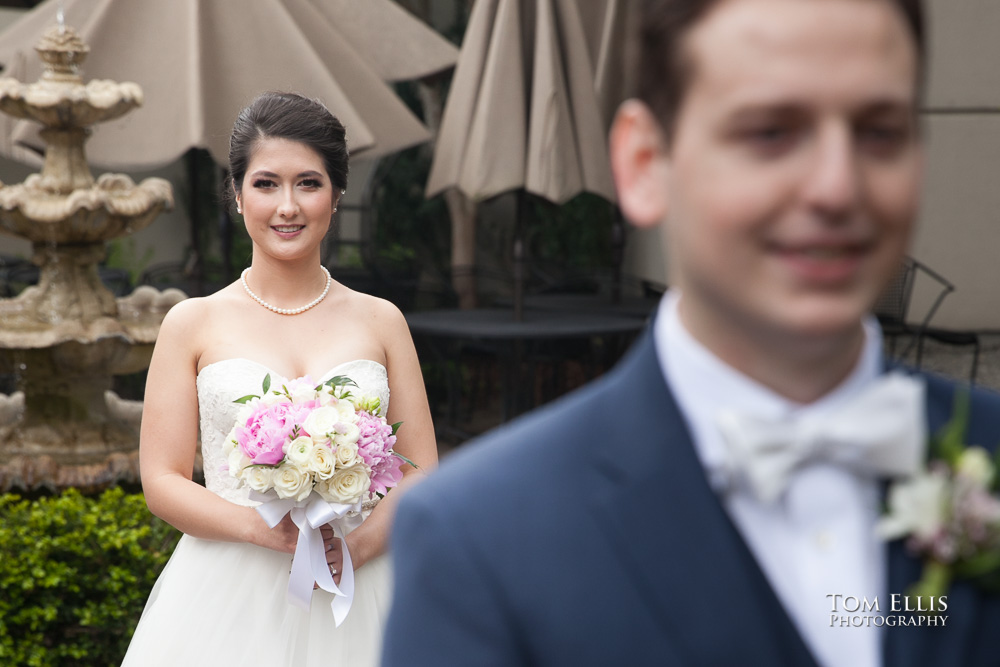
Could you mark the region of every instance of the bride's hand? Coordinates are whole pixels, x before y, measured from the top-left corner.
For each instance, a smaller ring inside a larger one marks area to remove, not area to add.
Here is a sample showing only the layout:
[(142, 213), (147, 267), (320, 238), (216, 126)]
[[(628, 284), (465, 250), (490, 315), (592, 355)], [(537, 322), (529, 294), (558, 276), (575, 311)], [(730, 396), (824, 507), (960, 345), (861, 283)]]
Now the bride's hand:
[(256, 510), (252, 510), (258, 524), (254, 537), (253, 542), (259, 546), (285, 553), (293, 554), (296, 548), (299, 531), (289, 515), (285, 515), (281, 521), (273, 528), (269, 528)]
[(327, 524), (320, 527), (325, 547), (328, 566), (331, 570), (335, 582), (339, 587), (343, 566), (343, 550), (341, 540), (335, 536), (331, 527)]

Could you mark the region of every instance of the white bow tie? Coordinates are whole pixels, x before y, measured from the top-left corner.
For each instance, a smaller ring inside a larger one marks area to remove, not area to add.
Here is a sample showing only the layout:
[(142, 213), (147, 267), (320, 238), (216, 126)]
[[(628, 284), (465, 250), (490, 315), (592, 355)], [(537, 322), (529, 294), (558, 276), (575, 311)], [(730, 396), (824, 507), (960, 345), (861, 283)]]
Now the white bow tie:
[(726, 410), (719, 414), (718, 424), (729, 451), (730, 472), (740, 473), (758, 499), (766, 503), (774, 502), (783, 492), (793, 471), (804, 464), (818, 460), (842, 464), (864, 474), (884, 476), (904, 476), (916, 473), (923, 461), (926, 436), (923, 381), (894, 371), (881, 376), (839, 408), (820, 415), (766, 419)]

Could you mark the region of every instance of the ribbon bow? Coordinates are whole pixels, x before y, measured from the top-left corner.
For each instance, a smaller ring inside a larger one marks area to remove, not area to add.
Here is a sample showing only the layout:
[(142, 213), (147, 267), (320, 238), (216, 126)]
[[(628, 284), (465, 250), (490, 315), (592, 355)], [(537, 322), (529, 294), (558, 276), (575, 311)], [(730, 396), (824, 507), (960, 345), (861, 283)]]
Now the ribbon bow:
[[(251, 499), (264, 503), (256, 508), (270, 528), (274, 528), (288, 513), (299, 530), (299, 534), (290, 574), (287, 596), (289, 602), (307, 610), (310, 606), (314, 583), (335, 596), (331, 604), (336, 627), (340, 626), (350, 610), (354, 594), (354, 569), (344, 535), (362, 522), (360, 501), (351, 505), (327, 502), (315, 493), (310, 494), (305, 500), (280, 499), (270, 493), (266, 494), (251, 492)], [(320, 528), (325, 524), (331, 525), (335, 536), (341, 540), (343, 551), (343, 562), (340, 587), (336, 585), (326, 560), (326, 552)], [(352, 510), (356, 515), (347, 516)]]
[(774, 502), (783, 492), (793, 471), (804, 464), (819, 460), (834, 462), (864, 472), (890, 476), (907, 476), (917, 472), (923, 459), (926, 428), (923, 415), (925, 386), (921, 380), (896, 372), (881, 376), (838, 409), (822, 415), (768, 419), (723, 410), (717, 422), (729, 451), (732, 471), (741, 473), (756, 497), (764, 503)]

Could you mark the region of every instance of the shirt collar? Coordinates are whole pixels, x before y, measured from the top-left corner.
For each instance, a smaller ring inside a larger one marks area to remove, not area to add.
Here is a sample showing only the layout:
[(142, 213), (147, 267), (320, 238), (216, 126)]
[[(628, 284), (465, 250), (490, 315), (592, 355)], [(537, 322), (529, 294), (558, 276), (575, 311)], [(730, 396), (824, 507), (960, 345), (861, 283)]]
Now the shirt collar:
[(805, 405), (794, 402), (778, 394), (725, 363), (690, 334), (682, 322), (677, 308), (682, 296), (678, 290), (671, 290), (662, 298), (653, 326), (654, 341), (659, 365), (688, 423), (698, 455), (714, 487), (718, 489), (729, 482), (725, 466), (727, 456), (724, 442), (715, 424), (716, 417), (721, 409), (735, 409), (763, 417), (779, 417), (794, 414), (819, 414), (835, 408), (858, 392), (883, 371), (881, 332), (875, 317), (866, 317), (863, 322), (865, 340), (858, 363), (845, 380), (819, 400)]

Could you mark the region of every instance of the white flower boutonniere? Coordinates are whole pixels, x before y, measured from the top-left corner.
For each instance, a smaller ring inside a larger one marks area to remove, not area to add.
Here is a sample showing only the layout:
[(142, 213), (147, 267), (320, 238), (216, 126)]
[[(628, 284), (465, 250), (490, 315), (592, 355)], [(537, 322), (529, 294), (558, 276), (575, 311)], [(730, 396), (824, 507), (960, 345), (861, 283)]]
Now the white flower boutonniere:
[(905, 538), (908, 551), (924, 558), (923, 576), (906, 593), (912, 596), (940, 596), (946, 594), (949, 584), (956, 578), (969, 579), (986, 588), (1000, 591), (1000, 499), (997, 495), (997, 469), (1000, 465), (1000, 449), (994, 458), (983, 447), (966, 445), (965, 440), (969, 414), (969, 395), (961, 391), (956, 397), (952, 418), (930, 442), (932, 461), (915, 476), (893, 484), (888, 491), (888, 512), (880, 520), (876, 528), (879, 535), (886, 539)]

